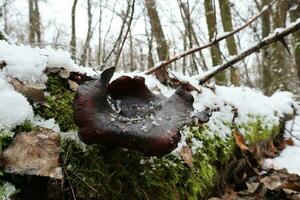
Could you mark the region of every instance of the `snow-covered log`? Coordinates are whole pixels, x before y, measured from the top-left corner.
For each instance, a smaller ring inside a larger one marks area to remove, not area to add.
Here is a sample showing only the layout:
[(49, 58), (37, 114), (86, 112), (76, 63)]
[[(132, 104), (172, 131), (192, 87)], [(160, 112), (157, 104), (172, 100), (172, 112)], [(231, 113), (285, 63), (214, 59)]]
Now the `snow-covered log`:
[[(30, 177), (31, 182), (24, 176), (19, 179), (13, 178), (3, 166), (5, 177), (1, 182), (1, 190), (5, 196), (13, 193), (13, 189), (20, 189), (18, 195), (30, 195), (30, 188), (38, 185), (44, 189), (40, 198), (71, 198), (74, 194), (77, 198), (124, 199), (200, 199), (210, 194), (220, 178), (220, 166), (224, 165), (234, 154), (236, 146), (232, 134), (233, 127), (238, 130), (246, 139), (248, 145), (263, 141), (280, 133), (283, 118), (293, 114), (293, 94), (286, 92), (277, 92), (271, 97), (264, 96), (260, 91), (245, 87), (230, 87), (216, 86), (215, 89), (201, 88), (201, 94), (195, 91), (191, 92), (194, 98), (193, 107), (195, 113), (203, 110), (208, 107), (213, 111), (210, 120), (200, 126), (188, 125), (180, 129), (181, 139), (174, 151), (163, 157), (147, 156), (137, 151), (111, 146), (94, 145), (88, 146), (82, 143), (77, 136), (78, 129), (73, 118), (73, 102), (77, 83), (70, 79), (72, 72), (76, 72), (80, 76), (96, 76), (101, 73), (77, 65), (70, 59), (70, 55), (66, 52), (11, 45), (0, 41), (0, 60), (4, 60), (7, 65), (0, 70), (0, 127), (1, 147), (4, 149), (8, 147), (13, 139), (13, 134), (21, 134), (35, 130), (39, 127), (48, 128), (60, 135), (60, 147), (61, 167), (64, 174), (63, 190), (59, 181), (51, 182), (49, 178), (42, 178), (38, 176)], [(136, 75), (143, 76), (146, 84), (152, 93), (169, 97), (174, 93), (174, 89), (164, 86), (152, 76), (136, 72), (131, 73), (115, 73), (112, 80), (124, 75), (132, 77)], [(28, 90), (34, 88), (43, 91), (45, 102), (37, 102), (33, 99), (25, 98), (24, 87)], [(199, 80), (177, 74), (176, 76), (188, 81), (197, 87)], [(22, 87), (16, 87), (11, 80), (17, 80), (23, 83)]]

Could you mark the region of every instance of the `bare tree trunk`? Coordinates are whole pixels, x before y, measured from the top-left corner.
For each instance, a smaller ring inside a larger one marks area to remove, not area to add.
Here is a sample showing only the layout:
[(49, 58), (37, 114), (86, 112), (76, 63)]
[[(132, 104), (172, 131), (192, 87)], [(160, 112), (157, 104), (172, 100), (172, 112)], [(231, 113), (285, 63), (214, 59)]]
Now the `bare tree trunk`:
[[(267, 94), (270, 95), (274, 92), (279, 89), (288, 90), (288, 83), (285, 81), (289, 78), (286, 76), (290, 73), (287, 65), (286, 58), (286, 51), (284, 46), (282, 43), (278, 42), (271, 45), (270, 50), (272, 57), (270, 66), (272, 71), (271, 70), (272, 79), (271, 83), (270, 88)], [(285, 27), (287, 8), (286, 3), (281, 1), (282, 2), (278, 2), (272, 14), (273, 24), (274, 29), (282, 27), (282, 28)]]
[(34, 25), (35, 27), (34, 20), (35, 22), (34, 17), (34, 0), (29, 0), (29, 43), (32, 44), (35, 42), (35, 32)]
[(34, 15), (35, 21), (35, 30), (37, 38), (37, 41), (40, 47), (41, 44), (41, 29), (40, 16), (39, 9), (38, 0), (36, 0), (34, 1), (35, 9), (35, 17)]
[[(161, 24), (156, 7), (156, 1), (154, 0), (145, 0), (145, 3), (148, 14), (148, 16), (150, 20), (151, 29), (154, 36), (156, 40), (157, 46), (157, 50), (158, 56), (160, 61), (164, 61), (169, 59), (169, 49)], [(167, 85), (168, 79), (168, 73), (166, 69), (167, 68), (163, 68), (154, 73), (158, 80), (163, 83)]]
[(130, 59), (130, 71), (132, 71), (136, 70), (136, 67), (138, 66), (135, 66), (134, 61), (134, 57), (133, 53), (134, 54), (133, 42), (132, 33), (130, 29), (129, 34), (129, 41), (130, 53), (129, 51), (130, 57), (129, 55)]
[(4, 4), (3, 5), (3, 11), (4, 25), (4, 33), (7, 34), (8, 34), (8, 21), (7, 14), (8, 10), (7, 12), (8, 8), (7, 10), (8, 2), (8, 0), (5, 0)]
[(91, 0), (87, 0), (87, 6), (88, 22), (88, 27), (86, 39), (84, 44), (82, 53), (81, 58), (80, 65), (86, 65), (87, 55), (87, 51), (90, 45), (90, 41), (92, 37), (92, 21), (91, 4)]
[(41, 29), (40, 16), (39, 11), (38, 0), (29, 0), (29, 43), (31, 44), (38, 43), (38, 45), (41, 45)]
[(73, 3), (71, 14), (71, 19), (72, 23), (71, 27), (72, 29), (72, 33), (71, 37), (70, 46), (71, 55), (72, 59), (76, 62), (76, 8), (78, 0), (74, 0)]
[[(207, 25), (208, 30), (209, 34), (209, 39), (211, 42), (215, 38), (217, 33), (216, 20), (216, 13), (213, 4), (212, 0), (205, 0), (205, 10)], [(218, 44), (216, 44), (210, 48), (212, 58), (212, 62), (213, 66), (217, 66), (222, 64), (222, 60), (221, 55)], [(226, 74), (224, 73), (220, 73), (215, 77), (217, 85), (218, 84), (226, 84)]]
[[(296, 68), (299, 81), (300, 81), (300, 32), (295, 32), (293, 35), (294, 52)], [(290, 2), (290, 17), (292, 22), (293, 22), (300, 18), (300, 0), (293, 0), (291, 1)]]
[[(265, 47), (262, 51), (262, 68), (263, 66), (262, 72), (263, 76), (262, 79), (263, 87), (265, 94), (268, 94), (271, 83), (271, 71), (270, 69), (272, 56), (270, 50), (266, 48)], [(271, 29), (270, 15), (270, 11), (267, 11), (262, 17), (262, 38), (263, 38), (267, 37), (270, 33)], [(268, 5), (270, 1), (271, 0), (262, 0), (262, 7)]]
[[(182, 19), (185, 26), (185, 30), (186, 34), (185, 34), (188, 38), (189, 42), (189, 46), (190, 50), (192, 48), (194, 43), (196, 43), (196, 45), (200, 46), (195, 33), (192, 22), (190, 14), (190, 10), (189, 1), (185, 2), (182, 2), (182, 0), (178, 0), (178, 2), (181, 12), (180, 11)], [(189, 57), (191, 58), (190, 62), (192, 65), (192, 72), (194, 68), (196, 72), (198, 75), (199, 73), (196, 60), (197, 61), (198, 61), (196, 55), (193, 54)], [(198, 62), (201, 66), (203, 70), (207, 70), (207, 68), (204, 60), (204, 56), (202, 55), (202, 51), (199, 51), (199, 55), (202, 60), (204, 65), (201, 64), (201, 62)]]
[(101, 62), (103, 61), (101, 61), (102, 47), (102, 30), (101, 32), (102, 26), (102, 12), (103, 14), (102, 5), (102, 1), (98, 1), (100, 2), (99, 9), (99, 22), (98, 37), (98, 46), (97, 59), (97, 63), (100, 67), (101, 66)]
[(154, 62), (152, 53), (153, 45), (153, 35), (151, 31), (150, 35), (147, 29), (147, 28), (146, 26), (146, 31), (148, 46), (147, 64), (147, 69), (149, 69), (153, 67), (154, 66)]
[[(230, 7), (230, 1), (228, 0), (219, 0), (220, 9), (221, 13), (221, 17), (224, 31), (227, 32), (231, 32), (233, 29), (231, 12)], [(228, 49), (229, 53), (231, 56), (239, 54), (238, 53), (237, 48), (234, 36), (231, 36), (226, 39)], [(231, 84), (238, 86), (240, 85), (240, 73), (238, 69), (236, 68), (231, 68), (230, 71), (231, 79)]]

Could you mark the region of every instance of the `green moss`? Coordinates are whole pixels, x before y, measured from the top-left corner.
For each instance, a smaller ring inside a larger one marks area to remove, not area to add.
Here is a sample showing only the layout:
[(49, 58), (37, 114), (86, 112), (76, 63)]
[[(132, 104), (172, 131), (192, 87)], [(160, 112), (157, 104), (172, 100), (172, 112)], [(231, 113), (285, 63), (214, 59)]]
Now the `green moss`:
[(78, 147), (74, 142), (66, 140), (62, 141), (62, 146), (65, 164), (68, 174), (68, 179), (77, 192), (76, 195), (78, 198), (127, 199), (200, 199), (208, 196), (215, 185), (218, 178), (218, 166), (229, 158), (233, 150), (233, 143), (231, 139), (224, 140), (216, 136), (215, 137), (204, 134), (202, 128), (191, 127), (189, 135), (203, 142), (203, 147), (198, 149), (193, 156), (193, 167), (191, 168), (176, 155), (168, 155), (162, 158), (150, 157), (145, 157), (140, 153), (133, 151), (125, 151), (119, 148), (112, 149), (97, 145), (88, 146), (85, 151)]
[[(140, 153), (133, 151), (125, 151), (120, 148), (110, 148), (99, 145), (95, 145), (87, 146), (84, 150), (72, 140), (61, 140), (63, 167), (66, 173), (66, 185), (61, 191), (57, 191), (57, 197), (64, 199), (72, 198), (71, 189), (71, 185), (74, 190), (78, 199), (153, 199), (162, 200), (175, 199), (202, 199), (208, 197), (212, 191), (219, 178), (220, 166), (230, 159), (236, 146), (233, 138), (229, 136), (227, 139), (220, 138), (218, 133), (212, 133), (206, 125), (199, 127), (189, 127), (186, 134), (187, 136), (186, 141), (190, 148), (194, 147), (192, 141), (197, 140), (203, 144), (202, 148), (194, 149), (193, 160), (193, 167), (189, 167), (178, 155), (168, 155), (161, 158), (151, 157), (145, 157)], [(35, 109), (35, 112), (45, 119), (54, 118), (59, 125), (62, 131), (74, 130), (78, 129), (73, 120), (73, 110), (72, 105), (75, 94), (69, 90), (68, 83), (63, 79), (53, 76), (48, 76), (47, 91), (51, 94), (47, 98), (48, 107), (39, 107)], [(246, 138), (249, 143), (254, 143), (266, 139), (275, 133), (279, 133), (279, 125), (269, 129), (265, 126), (265, 122), (261, 119), (253, 117), (256, 121), (241, 126), (245, 132)], [(226, 126), (231, 128), (231, 124), (224, 124)]]
[(12, 136), (11, 134), (6, 132), (7, 131), (0, 130), (0, 153), (2, 156), (2, 151), (5, 149), (11, 144), (12, 140)]
[(73, 106), (72, 108), (74, 97), (75, 97), (75, 93), (69, 90), (69, 86), (66, 80), (54, 75), (49, 75), (48, 80), (46, 85), (47, 87), (46, 91), (50, 93), (50, 96), (47, 96), (46, 98), (48, 106), (40, 106), (34, 109), (36, 114), (40, 115), (42, 118), (47, 119), (54, 118), (59, 125), (61, 130), (64, 131), (77, 130), (77, 126), (75, 124), (73, 117)]
[(278, 125), (274, 125), (272, 128), (268, 128), (263, 122), (263, 119), (261, 119), (257, 118), (256, 121), (249, 123), (246, 125), (244, 125), (245, 131), (246, 129), (245, 136), (246, 140), (250, 145), (258, 142), (267, 140), (269, 138), (273, 135), (278, 134), (280, 130), (279, 123)]
[(33, 126), (29, 120), (25, 120), (23, 123), (15, 127), (12, 131), (12, 132), (17, 133), (24, 132), (28, 132), (32, 131), (34, 127)]

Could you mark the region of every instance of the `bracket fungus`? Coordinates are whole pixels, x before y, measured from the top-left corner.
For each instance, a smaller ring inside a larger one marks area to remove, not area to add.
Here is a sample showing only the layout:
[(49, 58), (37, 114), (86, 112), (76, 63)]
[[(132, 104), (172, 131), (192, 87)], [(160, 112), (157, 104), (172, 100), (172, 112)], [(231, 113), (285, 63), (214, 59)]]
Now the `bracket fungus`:
[(162, 156), (167, 154), (176, 148), (181, 137), (180, 130), (184, 125), (191, 123), (196, 119), (199, 123), (204, 123), (208, 121), (210, 116), (207, 111), (203, 111), (191, 116), (194, 109), (193, 106), (194, 99), (190, 92), (190, 88), (186, 85), (180, 86), (171, 97), (167, 98), (152, 93), (146, 85), (144, 77), (136, 76), (133, 78), (126, 76), (122, 76), (109, 83), (113, 75), (115, 68), (109, 68), (102, 73), (100, 80), (95, 80), (87, 81), (79, 86), (77, 94), (74, 101), (74, 113), (75, 121), (79, 128), (78, 136), (84, 143), (89, 144), (100, 143), (100, 144), (116, 146), (137, 150), (148, 155)]

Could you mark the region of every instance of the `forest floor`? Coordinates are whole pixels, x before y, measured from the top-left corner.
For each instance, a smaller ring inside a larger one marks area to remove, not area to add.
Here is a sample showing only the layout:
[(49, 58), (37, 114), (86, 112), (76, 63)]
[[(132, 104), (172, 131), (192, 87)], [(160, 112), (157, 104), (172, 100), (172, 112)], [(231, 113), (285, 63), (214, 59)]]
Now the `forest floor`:
[[(263, 199), (270, 200), (300, 200), (300, 114), (292, 120), (288, 122), (285, 127), (284, 136), (281, 140), (281, 143), (274, 148), (268, 149), (269, 158), (263, 158), (256, 160), (261, 164), (261, 169), (255, 174), (246, 178), (244, 183), (238, 184), (227, 185), (224, 193), (219, 197), (212, 197), (208, 200), (238, 200), (236, 199), (245, 200), (259, 200)], [(241, 176), (246, 176), (245, 174), (241, 174)]]

